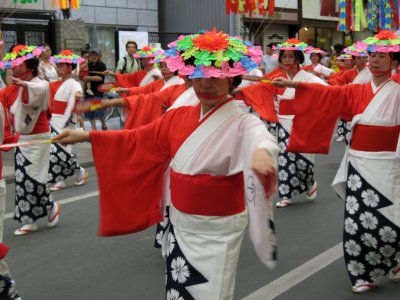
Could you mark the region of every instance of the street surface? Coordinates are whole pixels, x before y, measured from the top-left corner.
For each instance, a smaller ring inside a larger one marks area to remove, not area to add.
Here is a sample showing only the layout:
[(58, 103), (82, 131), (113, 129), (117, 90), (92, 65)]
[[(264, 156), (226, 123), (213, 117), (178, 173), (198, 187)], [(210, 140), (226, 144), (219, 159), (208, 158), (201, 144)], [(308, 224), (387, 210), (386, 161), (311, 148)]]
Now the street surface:
[[(86, 185), (76, 188), (71, 180), (67, 189), (54, 193), (54, 198), (62, 204), (60, 223), (54, 228), (48, 230), (44, 219), (40, 224), (40, 231), (29, 235), (16, 237), (11, 233), (20, 226), (12, 217), (14, 197), (14, 184), (10, 181), (7, 186), (6, 218), (5, 223), (4, 242), (9, 245), (10, 251), (6, 258), (23, 300), (101, 300), (164, 299), (164, 265), (159, 250), (153, 248), (155, 227), (137, 234), (115, 237), (101, 238), (97, 236), (98, 216), (98, 189), (95, 168), (88, 167), (90, 176)], [(335, 141), (330, 155), (317, 157), (316, 177), (319, 183), (318, 197), (314, 203), (309, 203), (304, 199), (298, 199), (292, 207), (275, 209), (275, 214), (278, 242), (279, 266), (273, 270), (266, 269), (257, 258), (248, 237), (245, 237), (239, 262), (235, 295), (235, 299), (275, 299), (280, 300), (303, 299), (381, 299), (399, 299), (400, 291), (400, 284), (392, 283), (386, 278), (379, 289), (361, 296), (352, 294), (342, 256), (341, 241), (343, 217), (343, 202), (337, 198), (330, 185), (338, 166), (344, 150), (344, 144)]]

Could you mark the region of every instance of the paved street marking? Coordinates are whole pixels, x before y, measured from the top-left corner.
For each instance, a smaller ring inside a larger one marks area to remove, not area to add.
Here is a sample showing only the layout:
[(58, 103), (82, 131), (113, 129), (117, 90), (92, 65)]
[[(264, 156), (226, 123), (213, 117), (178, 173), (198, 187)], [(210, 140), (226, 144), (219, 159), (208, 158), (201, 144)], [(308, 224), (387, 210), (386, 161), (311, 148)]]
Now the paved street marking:
[(340, 243), (322, 253), (296, 268), (273, 281), (256, 291), (241, 300), (270, 300), (275, 298), (293, 287), (324, 268), (335, 261), (343, 256), (343, 252), (342, 243)]
[[(95, 191), (93, 192), (92, 192), (76, 196), (56, 201), (59, 202), (61, 204), (66, 204), (89, 198), (94, 197), (99, 195), (99, 191)], [(13, 218), (14, 214), (13, 212), (5, 214), (4, 220), (5, 219), (9, 219)]]

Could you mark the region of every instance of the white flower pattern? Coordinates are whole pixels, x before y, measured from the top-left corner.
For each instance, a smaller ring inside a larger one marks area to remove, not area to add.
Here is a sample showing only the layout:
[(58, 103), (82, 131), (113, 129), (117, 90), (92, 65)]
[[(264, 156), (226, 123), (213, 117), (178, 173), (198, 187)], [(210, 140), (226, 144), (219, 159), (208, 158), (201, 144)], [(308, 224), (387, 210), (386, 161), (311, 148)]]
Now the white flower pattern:
[(186, 266), (186, 261), (182, 257), (178, 257), (174, 259), (173, 258), (171, 265), (171, 274), (174, 281), (178, 281), (179, 283), (183, 283), (187, 281), (187, 279), (190, 275), (190, 273), (187, 264)]

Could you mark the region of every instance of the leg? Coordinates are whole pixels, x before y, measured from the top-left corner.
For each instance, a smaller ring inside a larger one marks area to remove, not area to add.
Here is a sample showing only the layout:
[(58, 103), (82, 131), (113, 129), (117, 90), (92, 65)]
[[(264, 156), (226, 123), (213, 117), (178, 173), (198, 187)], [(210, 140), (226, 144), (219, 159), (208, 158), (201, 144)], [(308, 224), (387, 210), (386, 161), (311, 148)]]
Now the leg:
[(89, 119), (92, 129), (93, 130), (97, 130), (96, 125), (96, 119), (95, 118), (91, 118)]
[(108, 129), (106, 124), (105, 121), (104, 116), (99, 116), (99, 119), (102, 125), (102, 130), (107, 130)]

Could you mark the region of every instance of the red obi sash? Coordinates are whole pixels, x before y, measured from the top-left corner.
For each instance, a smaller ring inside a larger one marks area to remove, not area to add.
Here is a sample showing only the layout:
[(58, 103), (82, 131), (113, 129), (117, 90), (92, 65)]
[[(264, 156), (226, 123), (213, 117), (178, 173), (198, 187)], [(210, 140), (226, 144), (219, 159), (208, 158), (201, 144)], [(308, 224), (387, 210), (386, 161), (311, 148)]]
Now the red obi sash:
[(279, 104), (279, 115), (292, 115), (296, 114), (294, 112), (293, 105), (294, 99), (290, 100), (282, 99), (281, 100)]
[(53, 102), (53, 108), (52, 113), (55, 114), (64, 115), (66, 108), (68, 104), (68, 102), (61, 101), (55, 100)]
[(170, 178), (171, 199), (175, 208), (182, 212), (189, 214), (208, 216), (229, 216), (237, 214), (245, 210), (244, 186), (243, 173), (239, 173), (231, 176), (213, 176), (204, 174), (194, 175), (188, 175), (174, 172), (171, 169)]
[(380, 152), (384, 151), (395, 152), (397, 147), (400, 131), (400, 126), (385, 126), (365, 125), (359, 124), (355, 126), (352, 136), (351, 148), (355, 150), (361, 151), (374, 152)]

